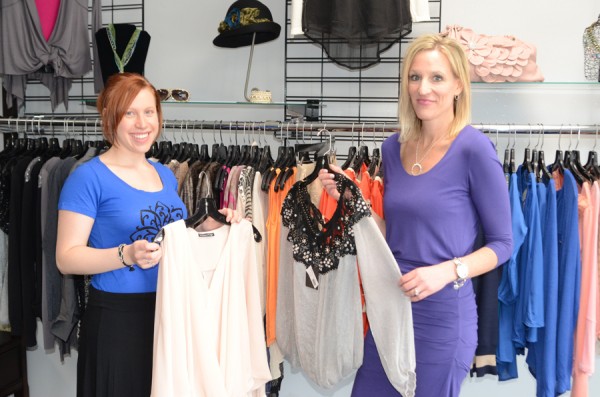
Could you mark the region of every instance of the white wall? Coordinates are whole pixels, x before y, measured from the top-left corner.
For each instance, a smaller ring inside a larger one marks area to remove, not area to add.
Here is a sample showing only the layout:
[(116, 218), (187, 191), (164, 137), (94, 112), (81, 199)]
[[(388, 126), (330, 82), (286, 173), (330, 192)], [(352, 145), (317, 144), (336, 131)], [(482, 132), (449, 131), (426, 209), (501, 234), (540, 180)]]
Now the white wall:
[[(147, 1), (145, 16), (146, 29), (152, 37), (146, 65), (146, 75), (157, 87), (186, 88), (191, 92), (193, 100), (244, 101), (243, 94), (249, 48), (228, 49), (213, 47), (212, 40), (217, 34), (217, 27), (232, 1), (199, 0), (179, 0), (169, 2)], [(582, 32), (597, 18), (600, 11), (598, 0), (580, 0), (573, 4), (560, 0), (507, 0), (495, 2), (482, 2), (478, 0), (443, 0), (442, 25), (457, 24), (473, 28), (477, 33), (496, 34), (511, 34), (537, 45), (539, 64), (548, 82), (583, 82)], [(474, 123), (502, 123), (589, 124), (600, 123), (600, 87), (552, 85), (540, 86), (474, 86)], [(40, 349), (28, 353), (29, 383), (32, 397), (69, 397), (75, 395), (75, 378), (76, 352), (62, 364), (57, 353), (48, 354)], [(278, 40), (256, 46), (249, 88), (271, 89), (275, 102), (284, 99), (284, 42), (283, 33)], [(283, 120), (283, 109), (245, 106), (234, 107), (186, 105), (182, 106), (165, 106), (166, 117), (172, 119), (217, 120)], [(536, 383), (520, 360), (519, 379), (499, 384), (493, 377), (466, 380), (461, 395), (465, 397), (486, 396), (534, 396)], [(305, 397), (320, 396), (345, 397), (350, 395), (352, 379), (347, 379), (333, 390), (322, 390), (310, 384), (302, 374), (287, 367), (281, 397)], [(285, 1), (265, 0), (276, 21), (284, 27)], [(544, 142), (547, 161), (551, 161), (557, 145), (556, 136), (547, 136)], [(590, 396), (600, 395), (600, 375), (596, 374), (590, 381)], [(582, 137), (579, 148), (582, 152), (591, 149), (594, 143), (593, 136)], [(516, 147), (518, 154), (528, 144), (529, 136), (518, 136)], [(508, 143), (506, 135), (499, 135), (498, 149), (502, 152)], [(562, 148), (569, 146), (569, 138), (563, 134)], [(576, 134), (570, 143), (577, 144)]]

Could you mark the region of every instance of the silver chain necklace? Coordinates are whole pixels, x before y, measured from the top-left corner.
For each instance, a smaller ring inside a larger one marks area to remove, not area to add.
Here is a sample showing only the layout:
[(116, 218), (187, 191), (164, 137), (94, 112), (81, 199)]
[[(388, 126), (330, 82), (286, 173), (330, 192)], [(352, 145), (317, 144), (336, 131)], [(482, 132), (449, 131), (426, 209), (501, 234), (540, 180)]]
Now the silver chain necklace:
[(421, 174), (423, 169), (422, 162), (426, 157), (432, 148), (439, 141), (446, 136), (444, 135), (443, 135), (433, 141), (427, 149), (420, 161), (418, 159), (418, 150), (419, 144), (421, 140), (421, 136), (420, 135), (416, 145), (415, 152), (415, 161), (411, 168), (411, 173), (413, 176), (417, 176)]

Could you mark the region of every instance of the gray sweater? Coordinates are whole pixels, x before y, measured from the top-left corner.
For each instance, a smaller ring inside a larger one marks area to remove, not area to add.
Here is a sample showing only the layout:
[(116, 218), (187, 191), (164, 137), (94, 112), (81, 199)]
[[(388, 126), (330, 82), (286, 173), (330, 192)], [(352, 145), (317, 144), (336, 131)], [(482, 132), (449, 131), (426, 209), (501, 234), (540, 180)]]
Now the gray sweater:
[[(51, 104), (53, 111), (61, 101), (68, 110), (68, 93), (72, 84), (71, 79), (81, 77), (91, 70), (91, 58), (88, 33), (88, 0), (63, 0), (60, 5), (55, 27), (48, 41), (43, 36), (35, 0), (8, 0), (0, 2), (0, 73), (3, 77), (3, 85), (7, 92), (7, 102), (12, 104), (12, 96), (16, 97), (19, 108), (23, 105), (25, 94), (27, 78), (37, 79), (50, 90)], [(54, 73), (43, 73), (39, 70), (47, 65), (53, 67)]]

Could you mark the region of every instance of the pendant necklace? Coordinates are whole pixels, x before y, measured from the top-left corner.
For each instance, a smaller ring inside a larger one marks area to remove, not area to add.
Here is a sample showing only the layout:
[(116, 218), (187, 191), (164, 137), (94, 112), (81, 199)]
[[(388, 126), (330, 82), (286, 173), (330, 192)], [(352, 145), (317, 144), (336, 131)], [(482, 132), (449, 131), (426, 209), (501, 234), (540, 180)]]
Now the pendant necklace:
[(416, 145), (415, 152), (415, 161), (411, 168), (411, 173), (413, 176), (417, 176), (421, 174), (423, 169), (423, 167), (421, 163), (426, 157), (432, 148), (439, 141), (446, 136), (444, 134), (433, 141), (427, 149), (420, 161), (418, 159), (418, 149), (421, 136), (420, 135)]
[(108, 37), (114, 56), (115, 63), (120, 73), (123, 73), (125, 67), (129, 62), (135, 50), (136, 45), (142, 29), (137, 28), (133, 33), (123, 53), (123, 56), (121, 57), (117, 54), (116, 39), (116, 33), (115, 28), (113, 24), (108, 25), (107, 33)]

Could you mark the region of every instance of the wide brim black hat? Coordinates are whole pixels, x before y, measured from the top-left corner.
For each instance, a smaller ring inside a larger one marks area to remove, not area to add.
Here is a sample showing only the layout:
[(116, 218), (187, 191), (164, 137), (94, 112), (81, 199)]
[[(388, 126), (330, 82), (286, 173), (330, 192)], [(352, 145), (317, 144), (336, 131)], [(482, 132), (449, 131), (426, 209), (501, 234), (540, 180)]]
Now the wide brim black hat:
[(221, 47), (234, 48), (251, 45), (254, 36), (254, 43), (258, 44), (270, 41), (276, 39), (279, 35), (281, 30), (281, 26), (273, 21), (272, 15), (270, 11), (264, 4), (257, 0), (238, 0), (231, 5), (228, 10), (225, 19), (221, 23), (219, 29), (220, 33), (213, 41), (214, 45)]

